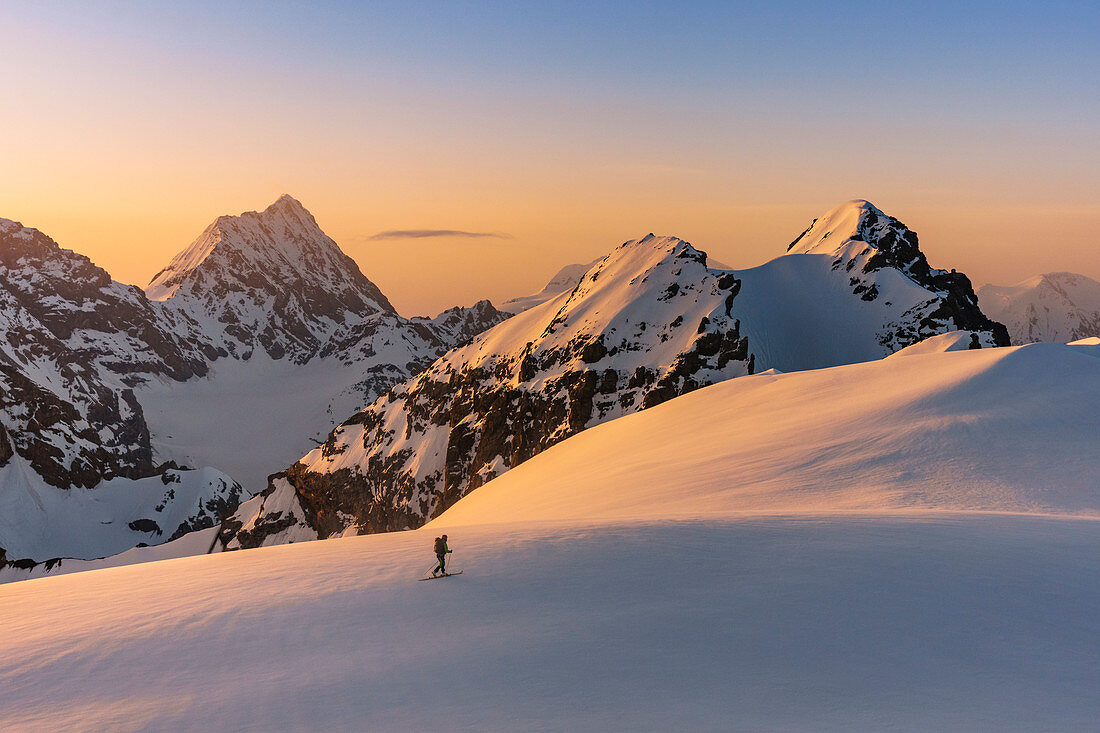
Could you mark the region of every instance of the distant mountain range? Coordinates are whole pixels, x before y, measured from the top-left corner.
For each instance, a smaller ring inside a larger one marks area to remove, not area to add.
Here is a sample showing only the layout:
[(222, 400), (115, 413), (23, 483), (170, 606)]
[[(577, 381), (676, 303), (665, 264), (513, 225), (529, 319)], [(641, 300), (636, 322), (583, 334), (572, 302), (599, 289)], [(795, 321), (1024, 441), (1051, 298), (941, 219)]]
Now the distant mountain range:
[(1038, 275), (1011, 286), (984, 285), (977, 292), (981, 308), (991, 317), (1007, 326), (1013, 343), (1052, 342), (1063, 343), (1100, 335), (1100, 282), (1079, 274), (1059, 272)]
[(586, 264), (572, 264), (564, 266), (550, 279), (542, 290), (534, 294), (509, 300), (503, 303), (502, 310), (514, 313), (520, 313), (544, 302), (576, 286), (588, 270), (600, 260), (595, 260)]

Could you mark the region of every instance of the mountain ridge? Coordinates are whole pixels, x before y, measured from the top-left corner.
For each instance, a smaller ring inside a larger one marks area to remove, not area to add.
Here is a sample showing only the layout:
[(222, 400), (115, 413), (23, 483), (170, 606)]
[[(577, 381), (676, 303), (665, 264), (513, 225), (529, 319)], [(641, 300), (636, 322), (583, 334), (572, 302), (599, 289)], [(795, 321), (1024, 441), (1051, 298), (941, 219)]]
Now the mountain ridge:
[[(771, 368), (810, 369), (883, 357), (930, 336), (967, 327), (970, 347), (1007, 345), (1007, 334), (980, 312), (964, 275), (929, 268), (913, 232), (864, 201), (843, 203), (820, 221), (842, 220), (847, 225), (816, 233), (812, 224), (800, 238), (805, 246), (749, 271), (709, 268), (706, 253), (675, 237), (648, 236), (624, 243), (590, 267), (576, 285), (483, 333), (468, 345), (448, 352), (423, 371), (336, 428), (323, 444), (271, 479), (267, 488), (222, 524), (221, 540), (228, 550), (357, 532), (390, 531), (417, 527), (484, 483), (584, 428), (656, 405), (709, 384)], [(843, 233), (839, 247), (821, 251), (807, 234), (824, 239), (835, 230)]]
[(1011, 286), (985, 284), (977, 292), (982, 307), (1007, 325), (1014, 345), (1043, 341), (1064, 343), (1100, 334), (1100, 281), (1076, 273), (1064, 272), (1054, 272), (1033, 276)]

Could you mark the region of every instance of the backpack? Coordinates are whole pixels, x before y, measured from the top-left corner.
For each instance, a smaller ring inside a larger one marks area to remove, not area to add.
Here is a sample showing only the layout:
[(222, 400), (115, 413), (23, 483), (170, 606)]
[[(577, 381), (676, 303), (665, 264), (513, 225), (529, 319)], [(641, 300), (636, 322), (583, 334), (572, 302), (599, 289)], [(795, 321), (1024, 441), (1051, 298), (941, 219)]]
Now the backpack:
[(434, 546), (436, 555), (440, 555), (445, 554), (447, 549), (445, 541), (440, 537), (435, 538), (435, 544)]

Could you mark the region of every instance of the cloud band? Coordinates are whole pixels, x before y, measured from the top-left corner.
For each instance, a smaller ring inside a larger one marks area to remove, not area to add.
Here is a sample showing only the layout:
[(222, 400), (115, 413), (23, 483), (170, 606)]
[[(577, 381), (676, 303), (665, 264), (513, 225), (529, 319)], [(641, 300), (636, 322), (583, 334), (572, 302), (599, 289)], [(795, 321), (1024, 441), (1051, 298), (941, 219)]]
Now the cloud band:
[(505, 233), (485, 232), (473, 232), (461, 230), (439, 229), (412, 229), (408, 230), (390, 230), (379, 232), (368, 237), (369, 240), (410, 239), (441, 237), (512, 239), (511, 235)]

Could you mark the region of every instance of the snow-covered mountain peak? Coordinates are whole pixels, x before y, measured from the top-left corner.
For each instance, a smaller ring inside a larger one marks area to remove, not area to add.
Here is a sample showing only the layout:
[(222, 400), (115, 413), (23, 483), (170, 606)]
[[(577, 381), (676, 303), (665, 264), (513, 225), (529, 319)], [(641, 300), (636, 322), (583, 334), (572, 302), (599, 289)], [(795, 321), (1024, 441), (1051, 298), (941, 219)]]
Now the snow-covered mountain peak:
[(151, 300), (164, 301), (182, 291), (199, 293), (208, 288), (232, 290), (274, 284), (285, 283), (316, 287), (322, 292), (338, 296), (351, 296), (373, 305), (371, 309), (393, 312), (393, 308), (377, 288), (363, 276), (355, 262), (341, 251), (338, 245), (322, 231), (312, 214), (294, 198), (285, 194), (261, 212), (249, 211), (238, 216), (224, 215), (217, 218), (192, 244), (176, 255), (167, 267), (155, 276), (145, 291)]
[[(897, 220), (887, 215), (866, 199), (853, 199), (835, 207), (817, 219), (794, 241), (788, 247), (788, 254), (820, 254), (837, 255), (851, 249), (855, 241), (876, 249), (893, 244), (894, 238), (909, 230)], [(855, 254), (864, 247), (857, 247)]]
[(334, 430), (326, 442), (270, 481), (268, 488), (224, 523), (221, 540), (229, 548), (329, 536), (355, 526), (360, 531), (384, 531), (416, 527), (472, 489), (553, 444), (585, 428), (660, 403), (705, 385), (752, 373), (754, 360), (730, 310), (741, 284), (736, 275), (706, 266), (706, 255), (679, 238), (650, 235), (624, 243), (590, 268), (574, 288), (507, 320), (439, 358), (420, 374), (395, 388)]
[(1014, 345), (1041, 341), (1062, 342), (1100, 334), (1100, 282), (1080, 274), (1065, 272), (1055, 272), (1034, 276), (1011, 286), (985, 285), (977, 292), (982, 308), (993, 317), (1007, 325)]
[(1003, 325), (992, 321), (981, 312), (970, 280), (962, 273), (932, 268), (920, 248), (917, 233), (864, 199), (854, 199), (836, 207), (817, 219), (789, 245), (787, 254), (757, 270), (796, 270), (817, 266), (799, 260), (824, 260), (830, 269), (846, 279), (851, 292), (867, 302), (880, 301), (888, 308), (904, 304), (901, 321), (910, 325), (891, 333), (882, 333), (881, 343), (891, 351), (945, 330), (961, 329), (988, 333), (986, 345), (1008, 346), (1008, 333)]
[(1052, 272), (1043, 274), (1024, 282), (1029, 282), (1036, 281), (1036, 285), (1040, 282), (1053, 289), (1064, 288), (1089, 287), (1089, 283), (1097, 282), (1091, 278), (1076, 273), (1066, 272)]
[(458, 365), (492, 368), (499, 373), (505, 363), (512, 379), (524, 382), (566, 369), (623, 368), (619, 354), (629, 354), (630, 368), (668, 366), (681, 353), (692, 350), (694, 343), (713, 331), (715, 338), (728, 339), (733, 350), (739, 342), (735, 327), (720, 337), (715, 310), (728, 317), (727, 301), (736, 290), (735, 277), (706, 267), (706, 255), (681, 238), (651, 235), (624, 243), (590, 267), (574, 287), (479, 337), (433, 368), (448, 369)]
[(284, 193), (273, 203), (264, 212), (274, 209), (294, 210), (299, 211), (312, 218), (312, 215), (305, 208), (303, 204), (295, 198), (289, 194)]
[(145, 292), (151, 300), (163, 301), (200, 325), (202, 331), (225, 332), (219, 347), (226, 353), (248, 357), (257, 344), (276, 360), (289, 353), (299, 363), (315, 356), (328, 340), (381, 315), (396, 316), (395, 310), (378, 288), (319, 226), (313, 216), (295, 199), (285, 194), (263, 211), (219, 217), (188, 247), (181, 252), (151, 282)]
[(599, 259), (588, 263), (567, 265), (560, 269), (547, 283), (542, 292), (547, 292), (553, 290), (560, 292), (571, 287), (575, 286), (580, 279)]
[(557, 295), (576, 286), (587, 271), (600, 260), (597, 259), (587, 263), (578, 263), (566, 265), (553, 275), (541, 291), (530, 295), (511, 299), (502, 304), (501, 310), (505, 312), (519, 313), (547, 301)]

